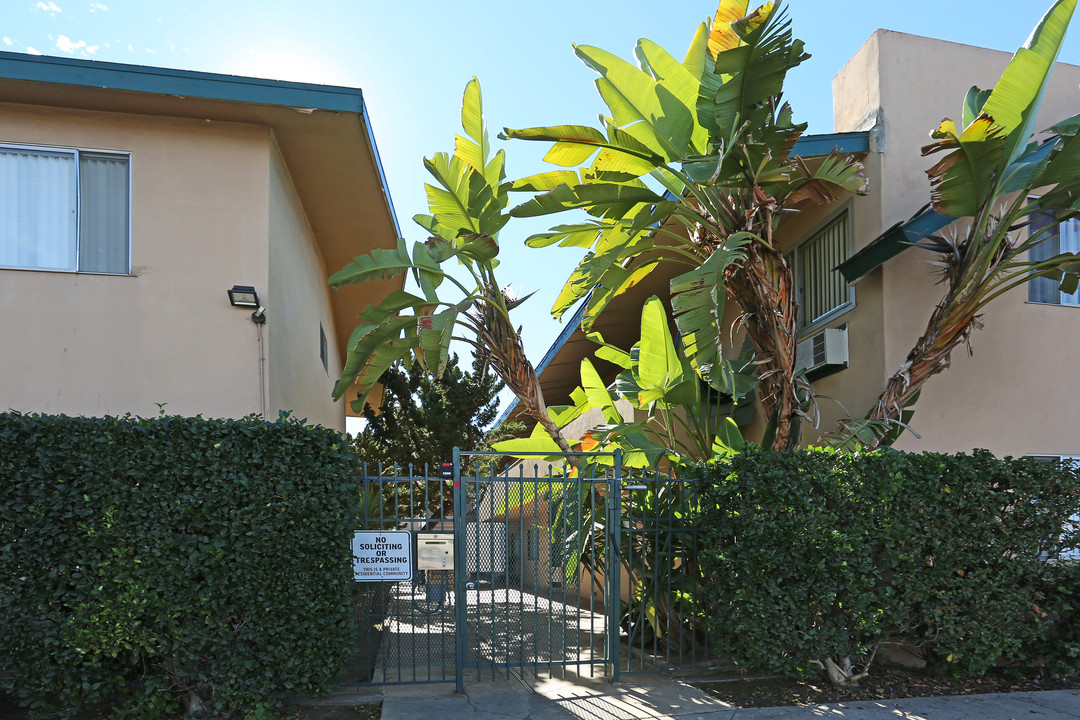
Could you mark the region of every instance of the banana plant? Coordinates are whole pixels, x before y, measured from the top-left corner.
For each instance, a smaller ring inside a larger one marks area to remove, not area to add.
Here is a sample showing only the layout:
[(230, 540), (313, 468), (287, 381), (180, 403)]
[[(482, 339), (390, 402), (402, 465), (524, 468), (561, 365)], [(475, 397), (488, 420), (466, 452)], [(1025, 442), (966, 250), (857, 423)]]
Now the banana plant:
[(866, 193), (866, 179), (855, 159), (834, 153), (810, 165), (791, 153), (806, 125), (794, 123), (791, 109), (781, 98), (785, 74), (809, 57), (793, 34), (780, 0), (748, 12), (747, 0), (721, 0), (713, 22), (700, 26), (682, 63), (652, 41), (640, 40), (635, 49), (637, 66), (596, 47), (574, 46), (579, 59), (600, 75), (595, 84), (610, 113), (600, 118), (601, 128), (572, 125), (503, 130), (499, 137), (551, 143), (545, 160), (563, 168), (516, 180), (510, 190), (536, 194), (510, 211), (514, 217), (537, 216), (581, 208), (591, 216), (585, 222), (561, 225), (526, 239), (533, 248), (556, 244), (589, 249), (566, 283), (551, 311), (558, 318), (580, 300), (587, 297), (582, 326), (587, 333), (605, 306), (663, 264), (683, 265), (685, 271), (671, 281), (675, 321), (685, 342), (680, 346), (694, 372), (719, 392), (733, 370), (722, 343), (729, 331), (723, 321), (724, 297), (733, 299), (743, 312), (740, 319), (756, 352), (755, 365), (765, 411), (773, 418), (775, 448), (793, 446), (810, 388), (794, 371), (798, 309), (792, 267), (773, 238), (782, 214), (800, 201), (830, 202), (840, 193)]
[[(361, 411), (373, 387), (393, 362), (410, 356), (426, 370), (440, 377), (447, 364), (451, 339), (463, 341), (488, 360), (499, 377), (519, 398), (524, 409), (540, 424), (560, 448), (570, 449), (548, 414), (535, 370), (525, 355), (520, 331), (511, 324), (509, 312), (524, 300), (508, 298), (495, 277), (499, 251), (498, 234), (510, 218), (503, 150), (492, 154), (482, 109), (481, 89), (475, 77), (465, 87), (460, 115), (464, 134), (456, 137), (454, 153), (438, 153), (423, 161), (435, 184), (426, 184), (430, 214), (418, 214), (412, 219), (429, 233), (428, 241), (414, 243), (410, 251), (404, 239), (399, 239), (395, 249), (378, 249), (356, 258), (328, 280), (334, 290), (348, 285), (395, 278), (409, 273), (421, 295), (400, 290), (393, 292), (377, 305), (368, 305), (359, 316), (360, 321), (348, 340), (346, 364), (333, 392), (335, 401), (351, 390), (357, 394), (352, 409)], [(458, 280), (444, 265), (452, 260), (465, 271), (466, 281)], [(454, 289), (454, 298), (445, 299), (446, 285)], [(454, 335), (459, 327), (467, 333)]]
[[(681, 475), (694, 462), (736, 453), (746, 444), (730, 412), (753, 391), (757, 380), (741, 364), (726, 380), (728, 402), (698, 378), (686, 356), (677, 349), (662, 301), (653, 295), (642, 307), (640, 339), (629, 352), (606, 343), (599, 332), (589, 335), (599, 346), (595, 355), (624, 369), (612, 384), (606, 387), (590, 359), (581, 361), (581, 384), (571, 395), (572, 405), (548, 408), (554, 421), (563, 424), (585, 413), (597, 410), (606, 421), (578, 440), (581, 450), (593, 450), (576, 469), (592, 471), (587, 477), (601, 476), (613, 450), (621, 448), (624, 472), (636, 481), (619, 496), (624, 520), (619, 557), (630, 584), (630, 600), (621, 619), (633, 642), (659, 642), (672, 647), (692, 647), (697, 629), (701, 627), (700, 604), (693, 601), (702, 579), (689, 533), (650, 532), (652, 527), (693, 527), (697, 498), (671, 476)], [(594, 510), (605, 507), (603, 483), (555, 481), (548, 483), (520, 483), (509, 493), (502, 511), (531, 502), (541, 493), (547, 493), (553, 527), (564, 531), (550, 533), (551, 538), (566, 538), (552, 555), (561, 558), (568, 582), (576, 578), (580, 562), (595, 572), (604, 572), (604, 543), (610, 541), (604, 518)], [(556, 445), (537, 427), (532, 437), (496, 443), (495, 449), (520, 457), (535, 457), (531, 453), (556, 452)], [(634, 417), (624, 417), (621, 407), (631, 407)]]
[[(610, 386), (605, 385), (590, 358), (581, 360), (581, 385), (571, 393), (572, 405), (549, 407), (551, 420), (561, 426), (590, 411), (598, 411), (605, 421), (576, 442), (587, 449), (606, 454), (621, 448), (624, 467), (642, 470), (664, 465), (678, 473), (695, 462), (729, 454), (743, 447), (744, 441), (731, 414), (738, 404), (746, 401), (758, 381), (749, 371), (750, 359), (747, 355), (725, 380), (723, 395), (699, 380), (686, 356), (677, 349), (662, 302), (654, 295), (643, 306), (640, 323), (640, 339), (629, 352), (606, 343), (598, 331), (588, 337), (599, 345), (595, 355), (624, 369)], [(557, 447), (538, 425), (530, 437), (496, 443), (495, 449), (513, 456), (534, 457), (536, 453), (557, 452)], [(596, 464), (610, 464), (610, 458), (598, 453), (590, 461)], [(631, 407), (634, 417), (625, 418), (619, 405)]]
[[(874, 447), (891, 444), (906, 427), (926, 380), (949, 367), (952, 351), (970, 342), (972, 330), (982, 327), (980, 316), (990, 302), (1036, 277), (1049, 277), (1059, 282), (1061, 292), (1075, 292), (1080, 278), (1080, 253), (1062, 253), (1046, 259), (1033, 259), (1031, 251), (1055, 234), (1057, 224), (1080, 216), (1080, 114), (1058, 123), (1047, 130), (1053, 136), (1041, 143), (1033, 142), (1036, 117), (1053, 67), (1076, 6), (1076, 0), (1056, 0), (1023, 47), (1018, 50), (992, 91), (971, 87), (963, 101), (961, 127), (948, 118), (930, 133), (934, 142), (921, 149), (924, 156), (945, 154), (929, 171), (932, 209), (943, 216), (968, 220), (956, 237), (932, 236), (915, 245), (938, 255), (945, 295), (932, 312), (924, 332), (865, 418), (846, 418), (821, 441), (838, 448)], [(1044, 220), (1040, 229), (1028, 228), (1037, 217)]]

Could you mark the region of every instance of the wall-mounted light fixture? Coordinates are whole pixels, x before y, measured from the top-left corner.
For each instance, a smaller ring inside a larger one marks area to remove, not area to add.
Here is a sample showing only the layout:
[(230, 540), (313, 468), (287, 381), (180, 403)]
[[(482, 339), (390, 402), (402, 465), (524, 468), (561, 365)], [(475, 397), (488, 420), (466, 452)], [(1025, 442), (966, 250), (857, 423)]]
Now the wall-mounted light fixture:
[(257, 292), (253, 286), (235, 285), (227, 291), (231, 305), (237, 307), (247, 307), (258, 308), (260, 304)]
[(230, 303), (233, 307), (255, 308), (250, 317), (257, 327), (257, 331), (259, 352), (258, 363), (259, 380), (260, 412), (265, 420), (267, 414), (265, 372), (265, 360), (262, 325), (266, 323), (265, 309), (261, 304), (257, 292), (253, 286), (235, 285), (227, 291)]

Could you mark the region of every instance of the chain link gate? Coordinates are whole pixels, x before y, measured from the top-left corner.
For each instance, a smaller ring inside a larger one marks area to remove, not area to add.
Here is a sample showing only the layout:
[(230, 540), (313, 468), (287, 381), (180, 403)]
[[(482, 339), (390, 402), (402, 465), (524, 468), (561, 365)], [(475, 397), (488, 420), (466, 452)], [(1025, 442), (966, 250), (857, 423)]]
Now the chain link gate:
[(462, 474), (462, 455), (495, 456), (499, 453), (461, 453), (455, 447), (453, 461), (440, 476), (382, 475), (363, 478), (362, 509), (357, 538), (385, 541), (368, 547), (396, 548), (408, 540), (410, 577), (356, 583), (357, 650), (344, 684), (454, 682), (462, 692), (466, 670), (486, 678), (521, 670), (551, 676), (571, 668), (578, 676), (600, 674), (617, 683), (621, 672), (653, 671), (697, 664), (708, 655), (697, 637), (705, 609), (692, 599), (687, 609), (687, 579), (696, 584), (696, 532), (666, 497), (684, 497), (681, 482), (655, 473), (651, 480), (623, 478), (621, 452), (588, 455), (595, 473), (580, 477), (577, 471), (530, 461), (501, 474)]

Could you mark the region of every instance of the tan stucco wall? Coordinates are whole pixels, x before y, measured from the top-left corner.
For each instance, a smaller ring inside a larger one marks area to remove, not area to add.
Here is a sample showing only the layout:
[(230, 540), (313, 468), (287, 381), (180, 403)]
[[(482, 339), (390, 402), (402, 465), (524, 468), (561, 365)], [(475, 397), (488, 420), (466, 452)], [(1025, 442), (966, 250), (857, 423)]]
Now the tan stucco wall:
[[(270, 154), (269, 251), (269, 289), (267, 299), (268, 361), (270, 418), (275, 418), (280, 410), (290, 410), (295, 417), (344, 432), (345, 402), (332, 402), (331, 394), (335, 380), (340, 374), (339, 354), (330, 312), (329, 291), (323, 262), (315, 247), (315, 239), (280, 153), (273, 147)], [(320, 358), (319, 332), (320, 322), (326, 334), (328, 345), (328, 372)]]
[(155, 403), (167, 403), (166, 413), (238, 416), (260, 411), (257, 335), (246, 311), (229, 306), (225, 291), (235, 283), (267, 288), (268, 130), (243, 125), (0, 104), (0, 141), (127, 151), (131, 153), (132, 189), (132, 277), (121, 277), (0, 269), (0, 334), (5, 349), (0, 355), (0, 409), (90, 415), (130, 412), (144, 416), (158, 413)]
[[(1080, 420), (1080, 405), (1073, 394), (1061, 389), (1069, 385), (1071, 360), (1080, 350), (1080, 308), (1026, 304), (1026, 288), (995, 300), (984, 316), (985, 328), (973, 334), (973, 358), (962, 351), (954, 353), (952, 369), (930, 380), (916, 408), (913, 426), (923, 439), (906, 433), (896, 445), (898, 449), (956, 451), (985, 447), (998, 454), (1080, 453), (1080, 441), (1074, 429)], [(969, 86), (993, 87), (1011, 54), (879, 30), (834, 79), (836, 131), (871, 129), (879, 151), (866, 161), (874, 197), (859, 202), (856, 250), (894, 223), (908, 219), (930, 199), (926, 171), (940, 156), (921, 157), (920, 148), (930, 142), (929, 133), (945, 116), (959, 121), (963, 99)], [(852, 368), (815, 385), (820, 393), (838, 395), (856, 416), (862, 415), (915, 343), (942, 291), (928, 262), (937, 258), (919, 250), (908, 250), (857, 284), (857, 309), (849, 314), (853, 332), (849, 335)], [(1036, 126), (1042, 128), (1080, 111), (1080, 67), (1058, 65), (1053, 76)], [(883, 359), (881, 367), (861, 368), (858, 352)], [(878, 216), (863, 224), (862, 207), (877, 207)], [(844, 376), (859, 368), (855, 383)], [(872, 329), (880, 317), (885, 333)]]

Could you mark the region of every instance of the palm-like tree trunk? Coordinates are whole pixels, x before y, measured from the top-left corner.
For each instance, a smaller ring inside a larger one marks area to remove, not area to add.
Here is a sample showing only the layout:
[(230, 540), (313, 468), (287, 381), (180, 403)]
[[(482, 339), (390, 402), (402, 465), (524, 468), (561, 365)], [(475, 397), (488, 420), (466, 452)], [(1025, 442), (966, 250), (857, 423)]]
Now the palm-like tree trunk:
[(797, 442), (797, 435), (794, 431), (795, 421), (800, 414), (799, 387), (794, 377), (798, 305), (795, 298), (792, 266), (780, 252), (765, 243), (755, 242), (746, 247), (747, 258), (741, 266), (731, 266), (726, 285), (728, 295), (742, 308), (748, 334), (757, 354), (760, 397), (766, 417), (776, 416), (776, 428), (772, 448), (778, 450), (792, 448)]
[[(548, 414), (541, 387), (534, 368), (526, 356), (519, 330), (515, 330), (509, 321), (506, 309), (498, 304), (498, 300), (488, 298), (479, 303), (480, 307), (471, 317), (477, 337), (476, 349), (490, 360), (492, 368), (507, 387), (515, 394), (526, 413), (538, 422), (556, 443), (562, 452), (571, 453), (572, 448)], [(571, 464), (576, 466), (576, 460), (570, 459)]]
[[(980, 326), (977, 313), (983, 303), (983, 294), (977, 291), (960, 298), (958, 290), (954, 289), (936, 307), (929, 320), (926, 329), (908, 355), (904, 364), (888, 381), (884, 390), (869, 414), (869, 420), (876, 421), (901, 422), (904, 408), (912, 403), (916, 395), (931, 377), (949, 368), (951, 364), (951, 354), (958, 346), (969, 341), (972, 330)], [(876, 449), (885, 438), (880, 433), (872, 444), (866, 445), (867, 449)]]

